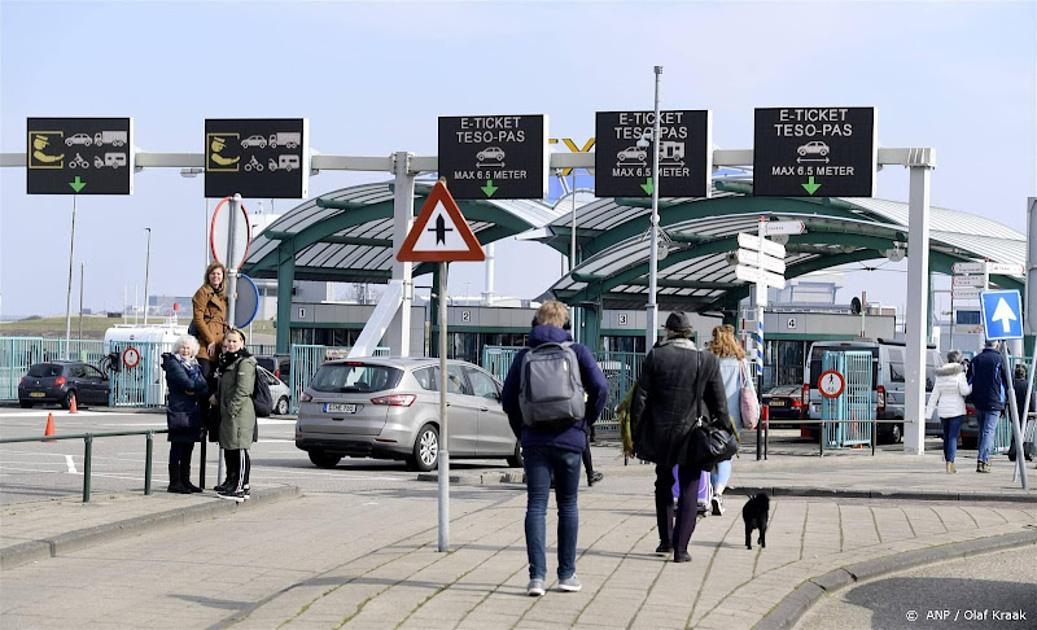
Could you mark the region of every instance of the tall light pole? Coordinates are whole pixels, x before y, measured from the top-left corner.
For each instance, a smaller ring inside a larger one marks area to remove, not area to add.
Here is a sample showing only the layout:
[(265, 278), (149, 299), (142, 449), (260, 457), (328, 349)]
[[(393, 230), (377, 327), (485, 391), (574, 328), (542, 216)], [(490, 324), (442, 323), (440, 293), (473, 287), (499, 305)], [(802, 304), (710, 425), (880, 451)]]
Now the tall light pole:
[(145, 280), (144, 289), (144, 300), (143, 304), (144, 316), (143, 322), (146, 327), (148, 320), (148, 307), (149, 285), (150, 257), (151, 227), (146, 227), (145, 229), (147, 233), (146, 248)]
[(71, 334), (71, 298), (73, 278), (74, 258), (74, 248), (75, 230), (77, 207), (77, 195), (73, 195), (73, 200), (71, 220), (70, 245), (69, 268), (66, 303), (66, 322), (65, 359), (71, 359), (71, 346), (70, 342)]
[(656, 340), (658, 329), (657, 281), (658, 269), (658, 227), (659, 223), (658, 206), (660, 180), (658, 176), (659, 168), (660, 109), (659, 95), (660, 79), (663, 70), (663, 66), (654, 66), (655, 82), (654, 113), (654, 124), (651, 141), (652, 151), (652, 199), (649, 282), (649, 294), (647, 303), (646, 352), (650, 351)]

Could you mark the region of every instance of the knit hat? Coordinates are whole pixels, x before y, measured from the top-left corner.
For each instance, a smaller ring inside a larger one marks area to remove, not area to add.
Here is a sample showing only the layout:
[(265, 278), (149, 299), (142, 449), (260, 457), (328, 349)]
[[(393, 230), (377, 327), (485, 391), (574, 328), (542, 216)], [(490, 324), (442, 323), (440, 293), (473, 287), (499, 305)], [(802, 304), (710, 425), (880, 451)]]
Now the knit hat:
[(665, 323), (665, 329), (677, 332), (692, 332), (692, 326), (686, 314), (682, 311), (675, 311), (669, 315)]

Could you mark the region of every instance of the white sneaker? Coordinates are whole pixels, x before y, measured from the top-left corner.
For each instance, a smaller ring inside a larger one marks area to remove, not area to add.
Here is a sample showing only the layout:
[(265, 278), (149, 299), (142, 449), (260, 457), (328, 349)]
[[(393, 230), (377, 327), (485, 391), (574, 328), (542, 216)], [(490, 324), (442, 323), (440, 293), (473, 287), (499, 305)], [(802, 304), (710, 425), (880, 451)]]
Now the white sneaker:
[(712, 515), (718, 516), (723, 515), (724, 511), (724, 505), (722, 495), (714, 495), (711, 502), (712, 506)]
[(558, 585), (560, 590), (568, 592), (578, 592), (582, 589), (582, 585), (575, 574), (567, 578), (559, 580)]
[(534, 597), (544, 596), (545, 592), (545, 584), (543, 579), (537, 579), (535, 578), (530, 580), (527, 586), (527, 595)]

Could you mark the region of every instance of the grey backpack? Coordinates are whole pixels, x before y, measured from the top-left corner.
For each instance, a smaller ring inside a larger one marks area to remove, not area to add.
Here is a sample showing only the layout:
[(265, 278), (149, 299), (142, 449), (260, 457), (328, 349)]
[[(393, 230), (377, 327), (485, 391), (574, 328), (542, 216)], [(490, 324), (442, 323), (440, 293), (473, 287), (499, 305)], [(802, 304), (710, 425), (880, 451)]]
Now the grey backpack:
[(536, 428), (555, 429), (564, 428), (583, 418), (585, 414), (585, 394), (576, 353), (572, 348), (572, 342), (557, 343), (549, 342), (528, 350), (523, 357), (520, 374), (519, 404), (525, 425)]

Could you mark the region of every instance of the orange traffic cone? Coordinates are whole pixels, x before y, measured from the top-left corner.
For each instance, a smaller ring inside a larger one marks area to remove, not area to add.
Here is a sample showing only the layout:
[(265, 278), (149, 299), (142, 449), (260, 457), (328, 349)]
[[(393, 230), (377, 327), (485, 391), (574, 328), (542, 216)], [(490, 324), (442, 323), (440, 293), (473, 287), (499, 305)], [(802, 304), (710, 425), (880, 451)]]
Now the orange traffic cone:
[(69, 414), (73, 414), (77, 413), (77, 396), (73, 394), (70, 399), (70, 403)]
[(53, 413), (48, 413), (47, 421), (44, 434), (44, 437), (49, 437), (53, 436), (55, 432), (54, 427)]

